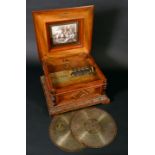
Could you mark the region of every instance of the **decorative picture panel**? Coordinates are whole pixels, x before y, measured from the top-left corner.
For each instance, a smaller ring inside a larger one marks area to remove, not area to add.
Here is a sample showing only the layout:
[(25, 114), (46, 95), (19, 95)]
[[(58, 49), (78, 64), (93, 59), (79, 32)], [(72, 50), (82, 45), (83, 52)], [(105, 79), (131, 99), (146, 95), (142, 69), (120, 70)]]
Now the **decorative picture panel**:
[(70, 23), (66, 23), (49, 25), (50, 33), (50, 41), (54, 46), (68, 44), (77, 43), (78, 41), (78, 22), (68, 22)]

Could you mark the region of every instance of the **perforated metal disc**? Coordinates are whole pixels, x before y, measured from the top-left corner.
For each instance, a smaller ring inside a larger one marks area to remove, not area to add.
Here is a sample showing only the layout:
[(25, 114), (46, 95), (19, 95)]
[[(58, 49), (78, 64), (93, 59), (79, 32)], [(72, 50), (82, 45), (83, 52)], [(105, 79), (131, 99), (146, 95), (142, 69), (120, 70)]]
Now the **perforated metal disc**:
[(77, 112), (74, 116), (71, 123), (71, 129), (73, 134), (78, 141), (83, 144), (87, 146), (87, 147), (96, 148), (104, 147), (105, 146), (112, 142), (116, 135), (117, 129), (115, 121), (113, 119), (110, 114), (107, 113), (107, 112), (100, 109), (94, 108), (86, 108), (88, 109), (83, 109)]
[(54, 117), (49, 127), (49, 134), (51, 139), (53, 143), (61, 149), (68, 152), (74, 152), (79, 151), (84, 148), (85, 148), (85, 146), (77, 141), (73, 136), (70, 129), (70, 125), (71, 119), (73, 116), (75, 112), (71, 112), (67, 113), (55, 116)]

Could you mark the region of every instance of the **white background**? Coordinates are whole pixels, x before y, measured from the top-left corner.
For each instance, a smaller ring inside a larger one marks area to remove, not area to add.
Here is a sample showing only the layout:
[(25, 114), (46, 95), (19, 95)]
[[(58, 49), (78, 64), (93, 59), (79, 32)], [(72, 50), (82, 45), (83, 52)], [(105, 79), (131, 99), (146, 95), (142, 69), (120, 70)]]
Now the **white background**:
[(26, 21), (26, 2), (23, 0), (14, 0), (10, 1), (0, 1), (0, 155), (22, 155), (26, 154)]
[[(155, 95), (155, 45), (155, 2), (152, 0), (129, 0), (129, 155), (151, 155), (155, 154), (154, 144), (155, 142)], [(1, 1), (0, 4), (0, 71), (0, 121), (0, 155), (21, 155), (26, 154), (26, 22), (26, 2), (22, 0), (16, 0), (12, 1)]]

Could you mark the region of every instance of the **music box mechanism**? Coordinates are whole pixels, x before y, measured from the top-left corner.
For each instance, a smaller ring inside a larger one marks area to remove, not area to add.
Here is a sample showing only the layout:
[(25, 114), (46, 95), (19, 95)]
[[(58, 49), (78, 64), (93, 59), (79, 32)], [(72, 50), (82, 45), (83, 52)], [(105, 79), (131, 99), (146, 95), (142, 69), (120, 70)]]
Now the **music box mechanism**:
[(106, 104), (110, 102), (110, 101), (105, 92), (107, 84), (107, 80), (105, 76), (100, 69), (91, 55), (92, 36), (93, 22), (93, 14), (94, 6), (86, 6), (84, 7), (80, 7), (60, 9), (53, 10), (37, 11), (33, 11), (33, 16), (37, 42), (39, 57), (43, 68), (44, 74), (41, 78), (41, 82), (43, 87), (46, 99), (49, 112), (50, 115), (53, 115), (82, 108), (101, 103)]

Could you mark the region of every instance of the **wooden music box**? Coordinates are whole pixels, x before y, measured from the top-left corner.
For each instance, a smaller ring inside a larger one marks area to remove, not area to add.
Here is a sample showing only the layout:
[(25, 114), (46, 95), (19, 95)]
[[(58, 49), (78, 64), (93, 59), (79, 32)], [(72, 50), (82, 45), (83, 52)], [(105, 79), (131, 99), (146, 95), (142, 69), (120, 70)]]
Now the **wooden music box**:
[(33, 16), (37, 43), (39, 56), (41, 61), (44, 73), (44, 76), (41, 76), (41, 81), (44, 91), (47, 103), (49, 114), (52, 115), (61, 113), (81, 108), (90, 106), (96, 104), (101, 103), (105, 104), (110, 102), (109, 98), (106, 96), (105, 91), (107, 84), (107, 80), (106, 78), (97, 65), (91, 55), (92, 34), (93, 24), (93, 14), (94, 6), (83, 6), (85, 7), (80, 7), (60, 9), (53, 10), (39, 11), (34, 11)]

